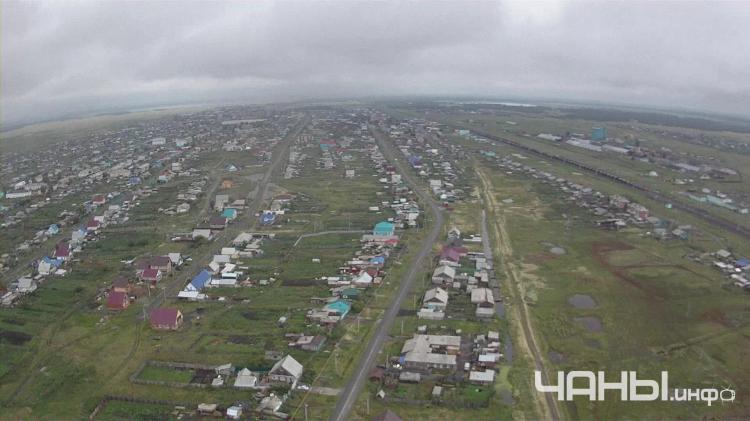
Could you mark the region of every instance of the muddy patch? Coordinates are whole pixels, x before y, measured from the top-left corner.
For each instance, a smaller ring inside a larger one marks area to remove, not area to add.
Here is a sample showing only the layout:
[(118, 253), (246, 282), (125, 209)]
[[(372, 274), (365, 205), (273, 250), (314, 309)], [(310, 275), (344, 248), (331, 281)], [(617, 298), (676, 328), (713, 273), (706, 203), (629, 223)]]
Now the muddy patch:
[(596, 308), (597, 304), (594, 299), (590, 296), (585, 294), (574, 294), (567, 299), (568, 303), (572, 306), (579, 309), (591, 309)]
[(590, 316), (586, 316), (584, 317), (575, 317), (574, 321), (584, 328), (591, 332), (600, 332), (604, 329), (601, 321), (598, 317)]

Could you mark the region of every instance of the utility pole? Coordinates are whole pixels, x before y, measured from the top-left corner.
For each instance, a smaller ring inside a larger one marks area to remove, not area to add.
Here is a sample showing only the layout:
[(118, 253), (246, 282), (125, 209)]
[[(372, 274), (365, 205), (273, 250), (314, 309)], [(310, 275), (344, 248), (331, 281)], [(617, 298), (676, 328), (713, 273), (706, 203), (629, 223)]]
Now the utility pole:
[(304, 411), (305, 421), (308, 421), (308, 405), (306, 402), (304, 406)]

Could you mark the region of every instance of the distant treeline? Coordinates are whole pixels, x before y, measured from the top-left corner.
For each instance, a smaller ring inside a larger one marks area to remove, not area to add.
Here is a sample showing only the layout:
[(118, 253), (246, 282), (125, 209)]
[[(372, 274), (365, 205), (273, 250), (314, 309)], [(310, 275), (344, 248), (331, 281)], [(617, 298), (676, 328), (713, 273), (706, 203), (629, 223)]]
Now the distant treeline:
[(583, 119), (597, 121), (636, 121), (647, 124), (689, 128), (694, 129), (713, 131), (728, 131), (744, 133), (750, 133), (750, 120), (744, 120), (739, 118), (727, 117), (717, 117), (716, 119), (688, 116), (682, 116), (664, 113), (629, 111), (613, 109), (602, 109), (578, 108), (576, 109), (567, 109), (563, 110), (563, 115), (568, 118)]

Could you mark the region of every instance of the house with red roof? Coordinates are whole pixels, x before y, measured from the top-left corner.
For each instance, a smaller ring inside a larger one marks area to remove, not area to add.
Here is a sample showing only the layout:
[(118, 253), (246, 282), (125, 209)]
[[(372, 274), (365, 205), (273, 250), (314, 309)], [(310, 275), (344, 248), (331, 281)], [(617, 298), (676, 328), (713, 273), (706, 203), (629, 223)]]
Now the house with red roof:
[(115, 291), (111, 291), (107, 298), (107, 309), (115, 311), (120, 311), (126, 309), (129, 305), (129, 299), (127, 294), (123, 292)]
[(100, 227), (100, 222), (94, 219), (90, 219), (86, 224), (86, 229), (88, 232), (97, 231)]
[(70, 258), (71, 251), (69, 243), (65, 242), (61, 242), (56, 245), (55, 251), (53, 257), (62, 260), (66, 260)]
[(95, 195), (92, 199), (92, 204), (98, 206), (102, 205), (106, 203), (106, 197), (103, 195)]
[(152, 328), (158, 330), (175, 330), (179, 329), (183, 322), (183, 315), (179, 309), (171, 308), (158, 308), (151, 311), (149, 319)]
[(139, 272), (139, 279), (143, 281), (153, 282), (157, 282), (161, 280), (162, 274), (160, 270), (151, 268), (146, 268)]

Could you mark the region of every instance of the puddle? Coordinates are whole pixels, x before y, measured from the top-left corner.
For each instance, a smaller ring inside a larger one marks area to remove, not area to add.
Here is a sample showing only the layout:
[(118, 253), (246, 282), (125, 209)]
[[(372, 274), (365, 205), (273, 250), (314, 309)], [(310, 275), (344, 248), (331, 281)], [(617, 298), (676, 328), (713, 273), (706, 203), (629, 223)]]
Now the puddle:
[(588, 338), (584, 338), (583, 341), (584, 345), (585, 345), (592, 348), (600, 349), (601, 345), (599, 341), (595, 339)]
[(564, 248), (557, 246), (553, 247), (552, 246), (549, 250), (550, 253), (557, 255), (562, 255), (566, 254), (566, 250)]
[(591, 296), (584, 294), (574, 294), (568, 298), (568, 303), (576, 308), (583, 309), (591, 309), (596, 307), (597, 305), (595, 301)]
[(599, 318), (591, 316), (584, 317), (577, 317), (573, 320), (580, 325), (585, 328), (590, 332), (598, 332), (602, 331), (603, 327), (601, 322)]
[(565, 362), (566, 359), (564, 354), (558, 352), (553, 350), (552, 350), (548, 352), (548, 358), (551, 362), (555, 364), (559, 364)]

